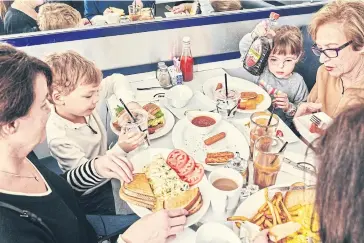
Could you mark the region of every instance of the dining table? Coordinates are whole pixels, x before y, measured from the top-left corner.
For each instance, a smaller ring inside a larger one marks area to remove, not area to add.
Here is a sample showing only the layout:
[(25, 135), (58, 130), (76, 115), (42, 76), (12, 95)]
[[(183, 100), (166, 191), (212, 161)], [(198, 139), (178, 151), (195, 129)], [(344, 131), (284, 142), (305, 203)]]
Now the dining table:
[[(138, 88), (158, 87), (159, 85), (157, 78), (147, 78), (140, 80), (135, 80), (130, 84), (136, 93), (136, 101), (143, 103), (150, 101), (156, 102), (163, 107), (163, 96), (167, 90), (160, 88), (138, 90)], [(288, 143), (284, 154), (287, 159), (291, 161), (300, 162), (304, 161), (315, 166), (315, 157), (312, 150), (308, 149), (308, 146), (300, 139), (296, 137), (295, 142)], [(194, 77), (192, 81), (182, 83), (190, 88), (195, 92), (199, 91), (203, 93), (203, 84), (209, 79), (222, 76), (222, 82), (226, 70), (223, 68), (214, 68), (207, 70), (199, 71), (194, 73)], [(288, 184), (306, 180), (306, 173), (286, 163), (281, 169), (277, 177), (276, 185), (281, 184)], [(218, 222), (226, 225), (232, 228), (232, 223), (227, 221), (226, 218), (234, 214), (234, 210), (228, 212), (224, 215), (215, 216), (210, 205), (210, 208), (197, 224), (190, 226), (195, 231), (203, 224), (207, 222)], [(174, 149), (172, 138), (172, 130), (162, 137), (151, 140), (150, 148), (163, 148)], [(232, 124), (241, 132), (244, 134), (244, 125), (240, 122), (250, 118), (251, 114), (247, 113), (236, 113), (235, 117), (227, 120)], [(252, 183), (252, 173), (250, 173), (249, 183)], [(247, 140), (247, 144), (249, 144), (249, 137), (245, 134)], [(249, 165), (249, 170), (252, 170), (252, 162)], [(205, 171), (206, 176), (209, 176), (209, 171)], [(177, 123), (179, 119), (175, 116), (175, 122)], [(281, 121), (286, 127), (285, 129), (290, 129)], [(242, 198), (238, 206), (243, 200)]]

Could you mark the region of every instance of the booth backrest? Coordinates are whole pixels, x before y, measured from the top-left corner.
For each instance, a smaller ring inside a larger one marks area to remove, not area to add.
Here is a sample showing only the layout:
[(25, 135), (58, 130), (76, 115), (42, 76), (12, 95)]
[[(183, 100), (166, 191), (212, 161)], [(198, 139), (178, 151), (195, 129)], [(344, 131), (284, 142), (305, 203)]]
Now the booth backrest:
[(316, 81), (316, 77), (317, 71), (320, 65), (319, 58), (320, 57), (315, 56), (312, 51), (311, 48), (314, 43), (309, 34), (307, 30), (307, 26), (303, 26), (300, 28), (304, 38), (304, 55), (302, 59), (296, 66), (295, 71), (302, 75), (309, 90), (311, 90), (314, 85)]

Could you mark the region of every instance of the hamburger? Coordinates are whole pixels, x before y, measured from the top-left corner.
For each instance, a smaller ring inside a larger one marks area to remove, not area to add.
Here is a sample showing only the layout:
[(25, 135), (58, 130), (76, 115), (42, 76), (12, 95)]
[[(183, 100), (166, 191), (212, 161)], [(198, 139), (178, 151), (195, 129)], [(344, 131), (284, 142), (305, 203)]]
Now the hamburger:
[(152, 134), (156, 132), (156, 130), (160, 129), (161, 128), (165, 125), (165, 120), (164, 115), (160, 107), (157, 105), (153, 103), (149, 103), (143, 106), (144, 111), (145, 110), (151, 115), (153, 116), (153, 119), (148, 118), (148, 130), (149, 134)]

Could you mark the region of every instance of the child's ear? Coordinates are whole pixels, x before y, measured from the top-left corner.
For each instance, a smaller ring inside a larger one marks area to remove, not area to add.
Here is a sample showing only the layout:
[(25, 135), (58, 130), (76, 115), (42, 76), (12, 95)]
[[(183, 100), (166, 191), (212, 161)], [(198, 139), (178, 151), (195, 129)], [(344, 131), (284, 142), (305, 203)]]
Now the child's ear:
[(64, 103), (64, 96), (59, 93), (58, 91), (53, 91), (55, 92), (52, 92), (51, 98), (55, 105), (64, 105), (65, 101)]

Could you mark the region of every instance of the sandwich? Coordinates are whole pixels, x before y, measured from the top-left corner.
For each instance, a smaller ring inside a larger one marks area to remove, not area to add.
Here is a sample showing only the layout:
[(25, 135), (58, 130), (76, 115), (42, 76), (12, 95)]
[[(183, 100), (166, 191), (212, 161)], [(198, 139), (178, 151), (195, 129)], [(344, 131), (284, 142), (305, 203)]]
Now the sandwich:
[(148, 179), (144, 173), (136, 173), (138, 174), (134, 174), (134, 178), (133, 181), (128, 184), (124, 183), (123, 184), (120, 189), (119, 194), (121, 199), (132, 204), (150, 209), (154, 208), (156, 203), (156, 199), (150, 186)]
[(161, 128), (165, 125), (165, 120), (164, 115), (159, 106), (153, 103), (149, 103), (143, 106), (144, 111), (145, 110), (153, 117), (152, 119), (148, 119), (148, 133), (151, 134), (155, 133), (156, 131), (157, 130)]
[(117, 8), (113, 7), (109, 7), (109, 8), (112, 12), (113, 13), (119, 14), (120, 16), (124, 16), (125, 14), (124, 10), (122, 9)]
[[(297, 205), (301, 205), (314, 204), (315, 202), (315, 195), (316, 191), (315, 188), (307, 188), (309, 189), (289, 190), (286, 194), (284, 199), (284, 203), (287, 208), (290, 208)], [(301, 187), (305, 186), (305, 184), (301, 182), (299, 182), (291, 185), (291, 187)]]
[(272, 242), (277, 242), (297, 232), (301, 227), (300, 223), (292, 222), (293, 221), (282, 224), (276, 225), (269, 229), (269, 234), (268, 232), (269, 238)]
[(194, 188), (181, 193), (177, 196), (171, 197), (164, 201), (163, 206), (164, 209), (173, 209), (182, 208), (188, 211), (188, 215), (192, 215), (200, 210), (203, 204), (203, 202), (201, 194), (199, 190), (199, 188)]
[(115, 118), (112, 124), (114, 128), (118, 131), (122, 130), (121, 129), (120, 124), (119, 126), (118, 118), (123, 114), (124, 108), (124, 107), (118, 105), (115, 109)]

